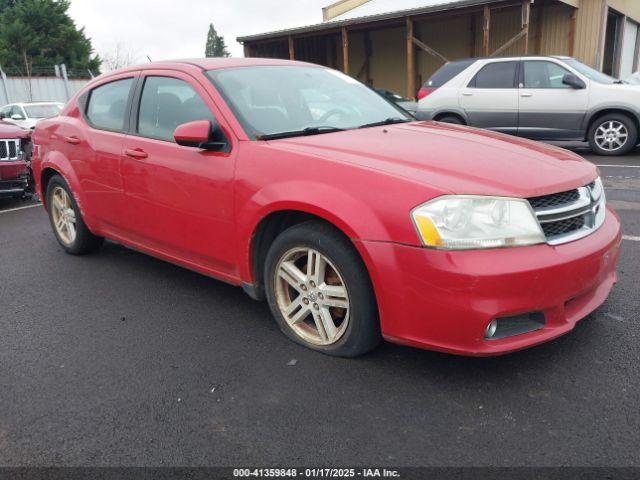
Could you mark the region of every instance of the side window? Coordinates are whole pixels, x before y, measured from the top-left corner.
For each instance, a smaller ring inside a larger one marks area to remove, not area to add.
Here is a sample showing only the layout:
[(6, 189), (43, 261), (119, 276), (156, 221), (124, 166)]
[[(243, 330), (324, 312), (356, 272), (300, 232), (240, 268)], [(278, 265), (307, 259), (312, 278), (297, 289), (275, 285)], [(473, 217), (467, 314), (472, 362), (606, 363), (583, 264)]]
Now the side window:
[(483, 67), (472, 80), (469, 85), (470, 88), (498, 89), (515, 88), (515, 80), (518, 62), (512, 61), (507, 62), (501, 62), (491, 63)]
[(91, 91), (87, 106), (86, 115), (89, 121), (95, 128), (116, 131), (123, 131), (125, 126), (126, 108), (129, 95), (134, 79), (125, 79), (112, 82), (98, 87)]
[(564, 75), (571, 73), (562, 67), (552, 62), (544, 61), (524, 61), (524, 88), (539, 89), (547, 89), (572, 88), (568, 85), (564, 85), (562, 82)]
[(22, 118), (26, 118), (24, 113), (21, 107), (17, 105), (14, 105), (12, 108), (9, 116), (18, 115)]
[(187, 82), (172, 77), (155, 77), (151, 76), (146, 78), (140, 100), (137, 132), (142, 136), (169, 141), (174, 141), (173, 135), (176, 128), (180, 125), (188, 122), (200, 120), (209, 120), (215, 123), (215, 118), (201, 97)]

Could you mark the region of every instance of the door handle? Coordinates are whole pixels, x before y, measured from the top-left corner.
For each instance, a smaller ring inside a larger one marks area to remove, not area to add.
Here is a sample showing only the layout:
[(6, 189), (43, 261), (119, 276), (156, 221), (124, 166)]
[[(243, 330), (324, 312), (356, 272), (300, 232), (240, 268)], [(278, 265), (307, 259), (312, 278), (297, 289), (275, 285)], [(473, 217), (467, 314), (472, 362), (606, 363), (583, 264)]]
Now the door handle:
[(474, 94), (471, 92), (462, 92), (462, 95), (465, 96), (471, 96)]
[(144, 159), (148, 157), (147, 153), (140, 149), (126, 149), (125, 151), (125, 155), (135, 159)]
[(521, 93), (520, 96), (522, 97), (526, 97), (528, 98), (533, 96), (533, 94), (531, 93)]
[(73, 145), (77, 145), (81, 143), (81, 141), (78, 137), (72, 136), (65, 136), (64, 139), (65, 142)]

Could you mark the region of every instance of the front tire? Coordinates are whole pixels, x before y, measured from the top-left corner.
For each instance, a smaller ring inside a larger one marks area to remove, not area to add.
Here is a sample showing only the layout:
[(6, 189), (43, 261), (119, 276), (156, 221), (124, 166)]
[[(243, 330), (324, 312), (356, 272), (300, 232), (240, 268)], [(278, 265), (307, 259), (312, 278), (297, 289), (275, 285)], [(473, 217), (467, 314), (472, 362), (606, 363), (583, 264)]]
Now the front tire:
[(46, 194), (49, 217), (56, 239), (68, 254), (81, 255), (99, 250), (103, 243), (104, 239), (91, 233), (84, 222), (76, 201), (66, 181), (60, 175), (55, 175), (49, 181)]
[(359, 356), (373, 349), (381, 340), (376, 300), (368, 273), (360, 257), (350, 241), (332, 227), (321, 222), (311, 221), (291, 227), (279, 235), (270, 247), (266, 260), (264, 281), (269, 305), (279, 327), (290, 339), (309, 348), (329, 355), (345, 357)]
[(588, 139), (590, 146), (595, 153), (605, 156), (610, 156), (623, 155), (629, 152), (636, 146), (638, 138), (638, 133), (636, 125), (630, 118), (625, 115), (619, 114), (609, 114), (597, 119), (590, 128), (588, 134)]

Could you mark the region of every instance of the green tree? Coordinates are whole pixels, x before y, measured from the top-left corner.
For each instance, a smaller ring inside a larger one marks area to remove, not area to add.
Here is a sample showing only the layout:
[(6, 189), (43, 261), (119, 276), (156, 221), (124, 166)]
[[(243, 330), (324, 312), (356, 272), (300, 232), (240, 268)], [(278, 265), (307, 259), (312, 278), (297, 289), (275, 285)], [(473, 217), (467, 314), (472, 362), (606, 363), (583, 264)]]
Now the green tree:
[(22, 75), (31, 77), (34, 70), (40, 67), (51, 69), (54, 65), (64, 63), (69, 70), (85, 72), (89, 70), (95, 74), (99, 73), (101, 61), (98, 55), (94, 55), (90, 39), (85, 36), (84, 29), (78, 29), (68, 13), (69, 0), (0, 0), (0, 65), (18, 70)]
[(224, 37), (218, 35), (213, 25), (214, 24), (210, 24), (207, 39), (205, 53), (205, 57), (229, 57), (230, 55), (225, 44)]

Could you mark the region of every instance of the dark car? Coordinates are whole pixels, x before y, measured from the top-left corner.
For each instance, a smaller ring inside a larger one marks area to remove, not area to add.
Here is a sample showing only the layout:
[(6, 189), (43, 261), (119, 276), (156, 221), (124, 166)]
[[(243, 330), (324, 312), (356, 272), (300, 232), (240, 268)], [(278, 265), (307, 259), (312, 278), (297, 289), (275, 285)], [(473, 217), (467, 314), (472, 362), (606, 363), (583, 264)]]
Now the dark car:
[(31, 131), (2, 121), (0, 121), (0, 198), (20, 198), (29, 193), (31, 187), (30, 182), (30, 169), (28, 163), (31, 146)]

